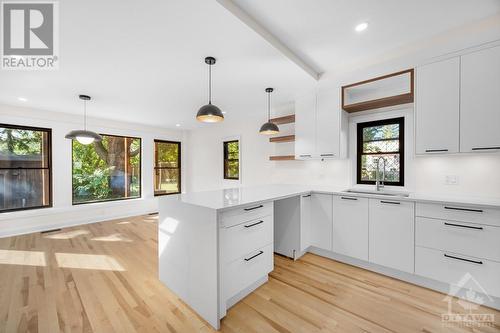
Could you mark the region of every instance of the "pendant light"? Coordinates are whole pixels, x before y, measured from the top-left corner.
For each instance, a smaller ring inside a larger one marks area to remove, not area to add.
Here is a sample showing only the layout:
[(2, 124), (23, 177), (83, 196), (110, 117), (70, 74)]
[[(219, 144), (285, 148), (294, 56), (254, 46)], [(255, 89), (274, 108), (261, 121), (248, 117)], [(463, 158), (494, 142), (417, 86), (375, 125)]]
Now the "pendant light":
[(209, 65), (209, 102), (205, 105), (200, 108), (197, 114), (196, 119), (201, 122), (213, 123), (214, 122), (220, 122), (224, 120), (224, 117), (221, 110), (216, 106), (211, 103), (212, 100), (211, 95), (211, 88), (212, 83), (211, 72), (211, 67), (216, 63), (216, 59), (213, 57), (205, 57), (205, 63)]
[(269, 135), (278, 134), (279, 130), (278, 126), (270, 121), (270, 111), (271, 101), (270, 103), (271, 95), (272, 91), (273, 93), (273, 88), (266, 88), (265, 91), (268, 95), (268, 121), (261, 126), (260, 130), (260, 134)]
[(91, 97), (86, 95), (79, 95), (79, 97), (84, 103), (84, 130), (73, 130), (66, 135), (65, 138), (73, 140), (77, 140), (80, 144), (87, 145), (92, 143), (95, 141), (101, 141), (102, 139), (101, 135), (91, 131), (87, 131), (87, 125), (86, 102), (92, 99)]

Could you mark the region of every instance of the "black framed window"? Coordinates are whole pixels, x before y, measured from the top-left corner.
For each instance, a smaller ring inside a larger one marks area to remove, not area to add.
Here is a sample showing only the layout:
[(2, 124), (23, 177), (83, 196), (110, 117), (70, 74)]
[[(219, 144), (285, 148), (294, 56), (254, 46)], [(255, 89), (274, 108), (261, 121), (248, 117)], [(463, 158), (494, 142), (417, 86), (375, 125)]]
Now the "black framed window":
[(52, 202), (51, 137), (51, 129), (22, 126), (0, 124), (0, 212), (52, 207)]
[(240, 163), (239, 158), (239, 140), (233, 140), (229, 141), (223, 141), (224, 161), (224, 179), (233, 180), (239, 180)]
[(72, 188), (74, 205), (80, 204), (138, 198), (141, 197), (141, 138), (101, 134), (103, 138), (102, 142), (97, 142), (87, 145), (82, 145), (77, 140), (72, 140)]
[[(377, 163), (379, 158), (383, 158), (386, 162), (385, 175), (385, 184), (395, 186), (404, 186), (404, 117), (387, 119), (376, 121), (360, 123), (357, 124), (357, 184), (375, 184)], [(381, 174), (383, 162), (380, 162)]]
[(175, 194), (181, 192), (181, 142), (156, 140), (154, 142), (154, 192), (155, 196), (160, 195)]

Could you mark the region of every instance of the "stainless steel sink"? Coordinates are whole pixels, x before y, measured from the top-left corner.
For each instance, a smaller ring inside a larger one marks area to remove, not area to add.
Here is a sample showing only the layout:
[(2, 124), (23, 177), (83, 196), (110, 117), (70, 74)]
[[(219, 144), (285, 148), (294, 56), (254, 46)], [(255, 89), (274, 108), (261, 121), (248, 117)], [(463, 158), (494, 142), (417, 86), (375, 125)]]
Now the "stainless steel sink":
[(405, 192), (391, 191), (384, 190), (386, 191), (367, 190), (349, 189), (343, 192), (350, 193), (362, 194), (377, 195), (391, 196), (398, 197), (409, 197), (409, 193)]

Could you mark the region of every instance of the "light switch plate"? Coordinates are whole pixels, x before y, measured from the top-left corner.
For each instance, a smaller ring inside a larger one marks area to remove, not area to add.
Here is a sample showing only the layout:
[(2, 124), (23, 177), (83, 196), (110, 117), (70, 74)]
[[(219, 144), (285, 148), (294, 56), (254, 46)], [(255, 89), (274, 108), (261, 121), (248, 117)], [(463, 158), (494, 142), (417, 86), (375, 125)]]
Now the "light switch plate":
[(448, 185), (458, 185), (459, 183), (459, 177), (455, 175), (447, 175), (445, 178), (445, 184)]

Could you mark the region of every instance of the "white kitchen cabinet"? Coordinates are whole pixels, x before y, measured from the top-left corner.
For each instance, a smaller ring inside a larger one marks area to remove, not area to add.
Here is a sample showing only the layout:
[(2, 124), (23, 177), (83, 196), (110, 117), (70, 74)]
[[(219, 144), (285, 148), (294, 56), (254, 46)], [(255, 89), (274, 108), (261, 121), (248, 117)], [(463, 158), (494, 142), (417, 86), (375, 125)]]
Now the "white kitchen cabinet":
[(394, 200), (369, 199), (369, 261), (373, 263), (407, 272), (414, 273), (414, 233), (415, 229), (414, 214), (414, 203)]
[(316, 139), (315, 133), (316, 133), (316, 94), (308, 94), (295, 101), (295, 159), (311, 159), (315, 153)]
[(311, 208), (312, 194), (306, 194), (301, 196), (300, 201), (300, 251), (303, 252), (310, 246), (311, 216)]
[(320, 159), (345, 157), (347, 146), (345, 143), (348, 135), (347, 130), (347, 114), (341, 109), (340, 94), (340, 89), (324, 90), (318, 93), (317, 98), (316, 123), (316, 142), (315, 157)]
[(415, 126), (416, 154), (456, 153), (459, 152), (459, 136), (460, 84), (460, 57), (455, 57), (446, 60), (422, 66), (416, 69), (416, 93)]
[(333, 195), (329, 194), (323, 194), (313, 193), (311, 197), (311, 210), (310, 233), (310, 243), (311, 245), (322, 249), (332, 251), (332, 240), (333, 218)]
[(461, 56), (461, 93), (460, 126), (461, 137), (460, 140), (460, 150), (463, 152), (496, 151), (500, 151), (500, 46), (494, 47)]
[(368, 261), (368, 238), (369, 232), (368, 199), (364, 198), (342, 195), (344, 196), (334, 196), (333, 213), (333, 241), (332, 248), (334, 252), (362, 260)]

